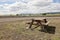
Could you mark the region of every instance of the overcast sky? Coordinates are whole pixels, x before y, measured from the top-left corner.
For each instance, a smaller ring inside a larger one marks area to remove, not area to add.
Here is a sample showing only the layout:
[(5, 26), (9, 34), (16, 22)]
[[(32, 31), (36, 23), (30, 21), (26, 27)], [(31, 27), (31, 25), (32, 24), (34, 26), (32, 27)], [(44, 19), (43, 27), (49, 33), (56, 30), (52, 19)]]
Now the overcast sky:
[(0, 0), (0, 15), (10, 14), (14, 14), (27, 13), (36, 13), (49, 12), (60, 12), (60, 0)]

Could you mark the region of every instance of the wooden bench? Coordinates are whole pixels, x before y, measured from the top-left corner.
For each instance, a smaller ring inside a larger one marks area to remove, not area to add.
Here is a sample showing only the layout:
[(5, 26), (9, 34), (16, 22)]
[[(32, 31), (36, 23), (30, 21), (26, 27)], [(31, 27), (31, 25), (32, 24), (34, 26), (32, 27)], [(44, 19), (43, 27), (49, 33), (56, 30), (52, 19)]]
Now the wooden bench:
[(41, 27), (41, 31), (51, 33), (53, 33), (54, 35), (56, 27), (47, 25), (50, 23), (45, 19), (40, 20), (36, 19), (32, 19), (31, 22), (26, 23), (30, 25), (29, 26), (25, 28), (27, 29), (31, 29), (32, 27), (32, 25), (36, 25), (38, 26), (32, 29), (34, 29), (40, 26)]
[(37, 19), (32, 19), (31, 22), (26, 23), (30, 25), (30, 26), (25, 29), (31, 29), (32, 27), (32, 25), (37, 25), (36, 29), (38, 26), (41, 26), (41, 29), (43, 29), (43, 25), (48, 25), (48, 23), (46, 19), (39, 20)]

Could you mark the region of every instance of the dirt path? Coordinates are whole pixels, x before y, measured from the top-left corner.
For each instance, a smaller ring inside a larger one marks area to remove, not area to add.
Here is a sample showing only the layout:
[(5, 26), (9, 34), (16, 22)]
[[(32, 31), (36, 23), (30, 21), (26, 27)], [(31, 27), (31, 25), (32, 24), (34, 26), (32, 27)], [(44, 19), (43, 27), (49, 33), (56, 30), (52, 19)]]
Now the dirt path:
[(14, 18), (16, 17), (12, 18), (0, 18), (0, 22), (7, 22), (14, 21), (21, 20), (25, 20), (36, 19), (46, 18), (50, 18), (48, 19), (53, 18), (59, 18), (60, 20), (60, 17), (22, 17)]

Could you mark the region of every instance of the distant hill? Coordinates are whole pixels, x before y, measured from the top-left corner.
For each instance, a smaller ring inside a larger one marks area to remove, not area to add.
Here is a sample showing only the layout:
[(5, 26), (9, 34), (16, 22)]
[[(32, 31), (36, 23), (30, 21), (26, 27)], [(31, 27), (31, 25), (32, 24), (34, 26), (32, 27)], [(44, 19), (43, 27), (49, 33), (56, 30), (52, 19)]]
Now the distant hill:
[(49, 12), (46, 14), (60, 14), (60, 12)]

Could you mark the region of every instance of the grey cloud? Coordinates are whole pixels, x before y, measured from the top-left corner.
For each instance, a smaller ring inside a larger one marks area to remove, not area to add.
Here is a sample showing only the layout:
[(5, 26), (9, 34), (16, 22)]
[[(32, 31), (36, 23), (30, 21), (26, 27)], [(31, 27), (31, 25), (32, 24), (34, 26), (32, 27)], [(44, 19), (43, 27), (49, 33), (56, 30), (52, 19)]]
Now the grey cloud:
[(14, 6), (10, 8), (10, 11), (16, 11), (28, 9), (25, 7), (19, 7), (21, 6), (16, 7), (18, 6), (14, 7)]
[(48, 6), (52, 3), (48, 2), (37, 2), (39, 3), (35, 3), (34, 6), (44, 7), (47, 6)]

